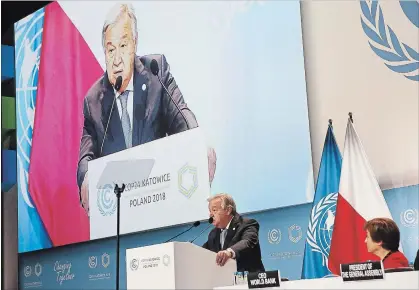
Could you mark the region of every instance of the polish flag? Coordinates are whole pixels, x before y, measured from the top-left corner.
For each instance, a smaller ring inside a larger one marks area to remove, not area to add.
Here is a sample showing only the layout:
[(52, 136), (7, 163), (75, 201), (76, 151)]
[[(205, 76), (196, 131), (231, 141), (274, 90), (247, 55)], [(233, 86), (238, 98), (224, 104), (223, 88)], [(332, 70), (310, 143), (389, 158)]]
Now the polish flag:
[(330, 271), (336, 275), (340, 275), (340, 265), (343, 264), (357, 262), (364, 262), (368, 260), (379, 260), (378, 257), (368, 252), (365, 242), (366, 234), (363, 227), (367, 220), (379, 217), (388, 218), (392, 218), (388, 207), (371, 167), (361, 142), (350, 118), (347, 125), (339, 189), (334, 226), (328, 263)]
[(90, 86), (103, 74), (103, 70), (86, 42), (82, 36), (58, 2), (53, 2), (45, 7), (45, 12), (37, 94), (30, 167), (29, 172), (29, 191), (54, 247), (89, 240), (89, 219), (80, 205), (76, 175), (80, 141), (83, 125), (83, 100)]

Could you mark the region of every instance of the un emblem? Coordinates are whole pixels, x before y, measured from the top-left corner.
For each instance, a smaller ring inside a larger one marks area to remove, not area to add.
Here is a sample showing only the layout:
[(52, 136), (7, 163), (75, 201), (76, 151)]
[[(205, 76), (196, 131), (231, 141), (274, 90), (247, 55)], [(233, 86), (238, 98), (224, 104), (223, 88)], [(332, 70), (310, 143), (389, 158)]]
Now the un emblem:
[(178, 171), (178, 184), (179, 190), (182, 194), (188, 198), (190, 198), (196, 190), (198, 187), (197, 168), (186, 164)]
[(113, 188), (110, 184), (106, 184), (103, 188), (99, 189), (97, 195), (97, 205), (100, 213), (104, 216), (109, 216), (113, 214), (116, 210), (117, 204), (116, 197), (114, 193)]
[(330, 248), (335, 216), (338, 193), (332, 193), (322, 198), (315, 206), (314, 205), (312, 210), (307, 232), (307, 240), (308, 244), (312, 247), (312, 251), (321, 253), (323, 258), (323, 265), (327, 265), (328, 255), (329, 257)]
[[(419, 53), (405, 43), (400, 42), (396, 34), (389, 25), (386, 25), (382, 10), (378, 1), (360, 1), (361, 9), (362, 13), (361, 22), (363, 30), (369, 40), (369, 45), (376, 55), (381, 58), (389, 69), (395, 72), (403, 75), (408, 79), (415, 81), (419, 81)], [(416, 26), (418, 26), (419, 20), (419, 3), (415, 1), (400, 1), (400, 4), (404, 13), (411, 22)]]
[(15, 35), (15, 74), (16, 96), (16, 119), (20, 121), (16, 123), (16, 136), (18, 145), (17, 154), (17, 177), (19, 200), (22, 199), (29, 208), (34, 208), (33, 202), (30, 196), (28, 185), (28, 175), (30, 163), (30, 154), (32, 143), (32, 137), (34, 125), (35, 109), (41, 51), (43, 31), (44, 13), (44, 9), (40, 9), (34, 13), (17, 22), (14, 27)]

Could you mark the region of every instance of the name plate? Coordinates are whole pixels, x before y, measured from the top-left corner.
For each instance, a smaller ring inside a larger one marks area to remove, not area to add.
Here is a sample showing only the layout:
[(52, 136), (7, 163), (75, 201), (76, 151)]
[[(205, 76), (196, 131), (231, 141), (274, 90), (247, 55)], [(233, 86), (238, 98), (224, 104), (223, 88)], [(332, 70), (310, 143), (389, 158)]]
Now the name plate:
[(384, 272), (381, 261), (374, 261), (372, 262), (359, 263), (345, 264), (341, 264), (341, 276), (344, 282), (349, 281), (374, 280), (375, 279), (384, 279)]
[(267, 271), (263, 272), (249, 272), (247, 276), (248, 282), (248, 287), (249, 289), (258, 288), (275, 287), (279, 287), (280, 285), (280, 275), (279, 271)]

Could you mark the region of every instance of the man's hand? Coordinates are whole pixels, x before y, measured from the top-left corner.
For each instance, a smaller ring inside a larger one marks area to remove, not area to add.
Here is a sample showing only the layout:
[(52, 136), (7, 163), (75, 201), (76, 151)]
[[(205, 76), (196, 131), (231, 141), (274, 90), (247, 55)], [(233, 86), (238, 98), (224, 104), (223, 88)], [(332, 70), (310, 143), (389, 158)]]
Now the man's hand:
[(82, 206), (85, 210), (87, 215), (89, 216), (89, 194), (88, 177), (88, 173), (86, 172), (81, 188), (81, 200)]
[(224, 266), (227, 261), (232, 257), (232, 253), (226, 250), (224, 250), (219, 252), (218, 252), (216, 256), (216, 261), (217, 265), (222, 266)]

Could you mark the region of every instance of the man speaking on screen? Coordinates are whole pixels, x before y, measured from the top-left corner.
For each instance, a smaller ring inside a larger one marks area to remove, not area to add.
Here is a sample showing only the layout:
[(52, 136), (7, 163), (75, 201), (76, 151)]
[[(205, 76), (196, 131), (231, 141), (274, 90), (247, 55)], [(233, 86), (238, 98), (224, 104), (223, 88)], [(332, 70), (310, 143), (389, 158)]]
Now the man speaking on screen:
[[(140, 57), (136, 55), (138, 41), (137, 22), (133, 6), (125, 4), (117, 4), (109, 13), (103, 26), (102, 35), (102, 43), (106, 64), (106, 70), (102, 77), (94, 83), (88, 92), (84, 100), (83, 109), (84, 120), (83, 131), (81, 139), (77, 175), (81, 204), (89, 213), (88, 190), (88, 161), (170, 135), (198, 127), (197, 119), (185, 102), (182, 94), (170, 72), (168, 63), (164, 55), (147, 55)], [(215, 162), (211, 156), (215, 156), (213, 150), (209, 150), (208, 154), (210, 170), (209, 174), (211, 183), (215, 168)]]
[(243, 217), (237, 213), (235, 201), (230, 195), (222, 193), (212, 196), (209, 200), (209, 211), (210, 215), (213, 219), (213, 225), (216, 227), (209, 233), (207, 242), (202, 247), (217, 253), (216, 258), (216, 263), (222, 267), (230, 259), (235, 259), (237, 264), (237, 271), (247, 271), (251, 272), (264, 271), (264, 266), (261, 259), (261, 252), (258, 235), (259, 229), (259, 225), (257, 221), (253, 219), (248, 219)]

